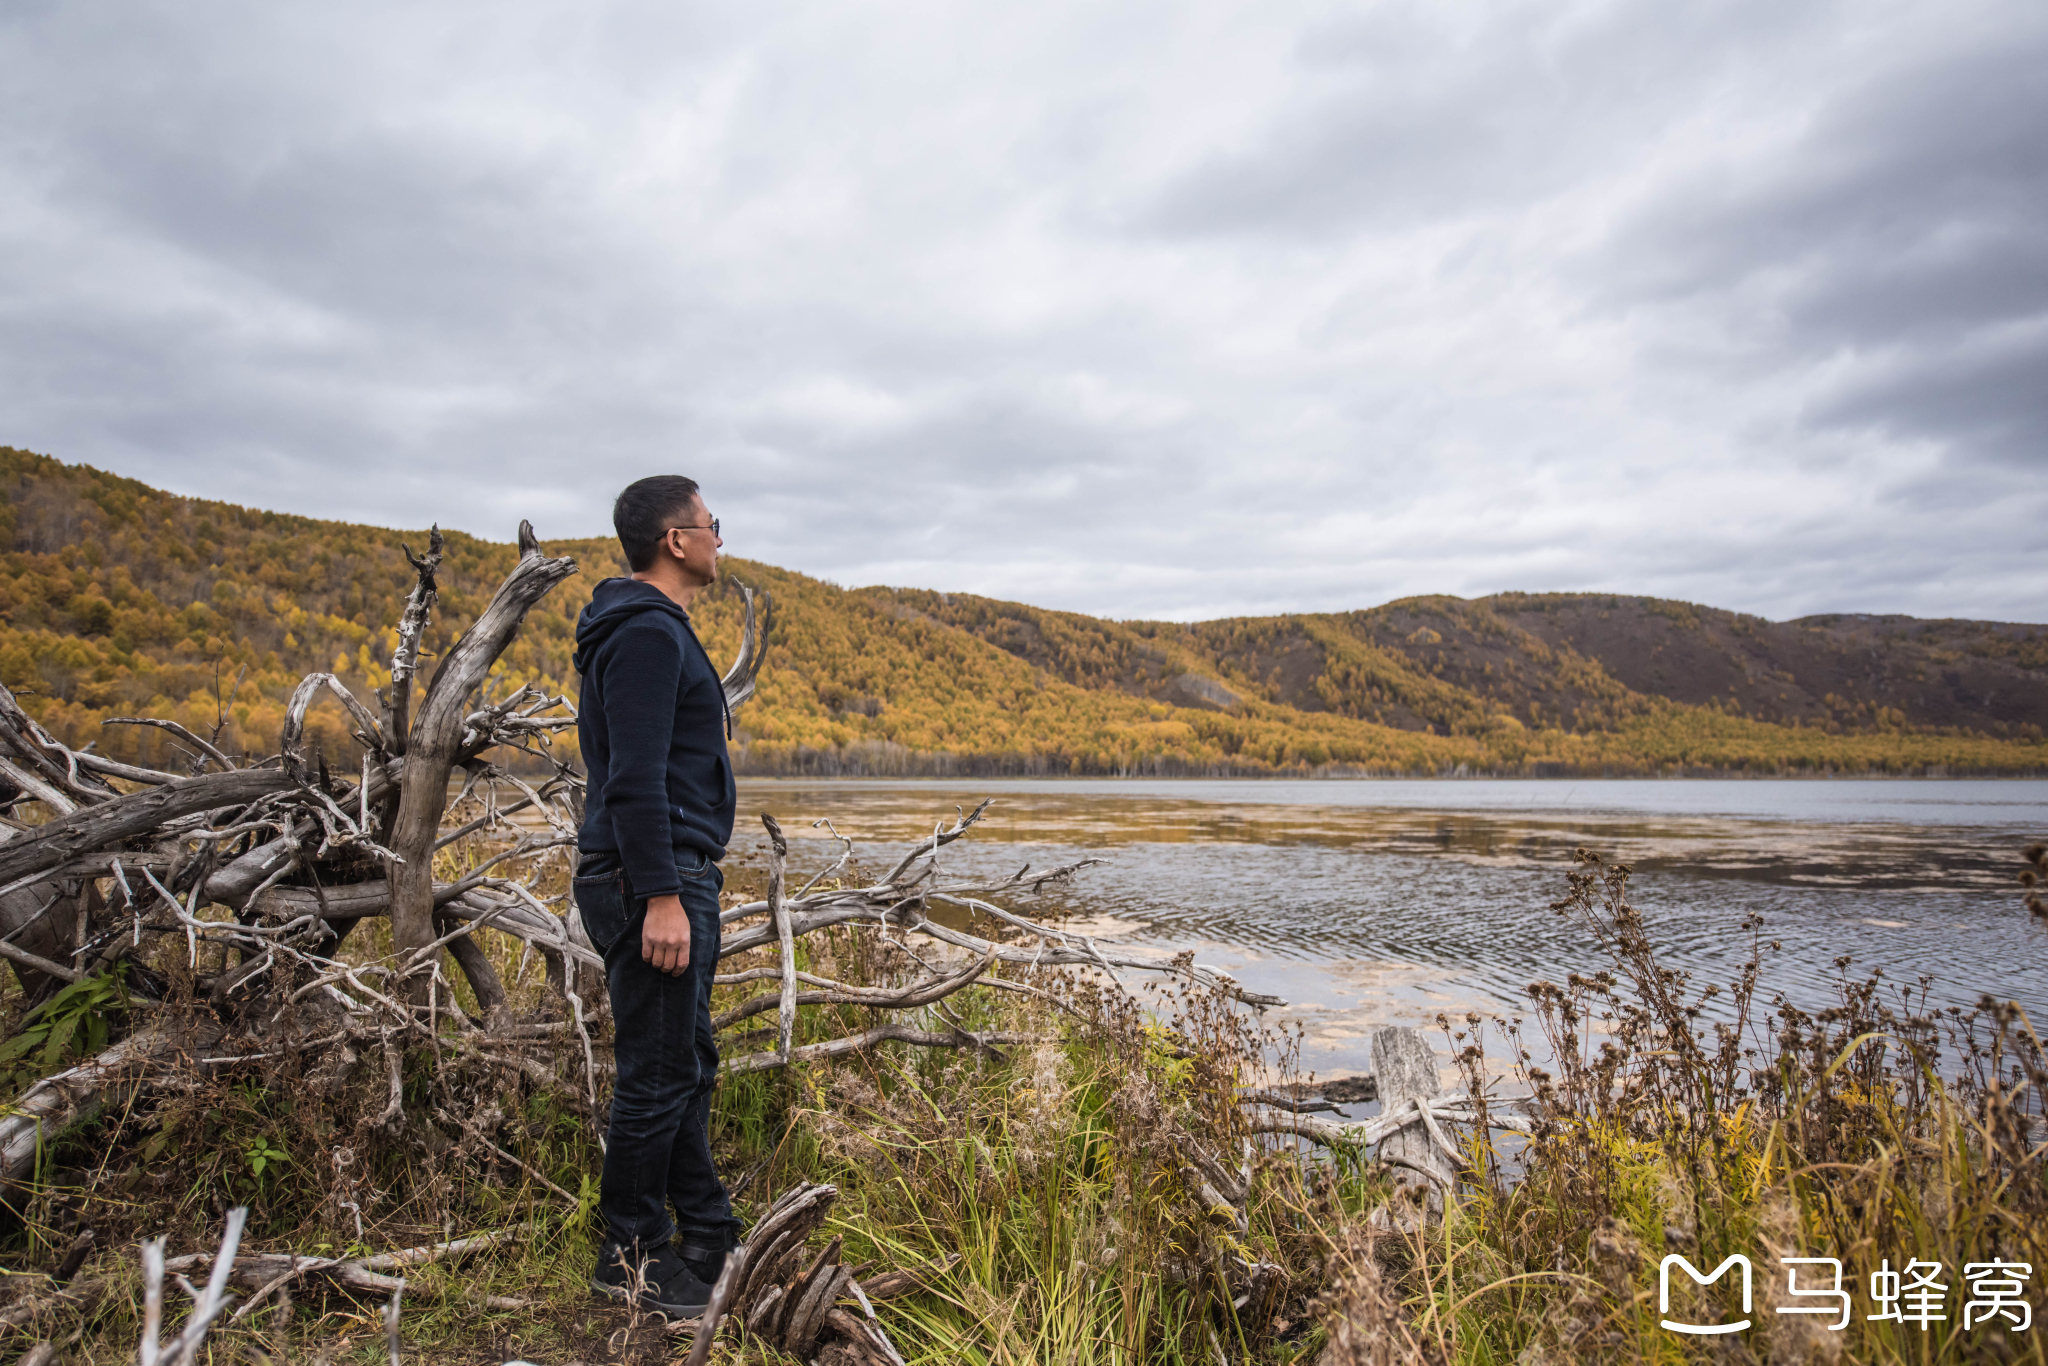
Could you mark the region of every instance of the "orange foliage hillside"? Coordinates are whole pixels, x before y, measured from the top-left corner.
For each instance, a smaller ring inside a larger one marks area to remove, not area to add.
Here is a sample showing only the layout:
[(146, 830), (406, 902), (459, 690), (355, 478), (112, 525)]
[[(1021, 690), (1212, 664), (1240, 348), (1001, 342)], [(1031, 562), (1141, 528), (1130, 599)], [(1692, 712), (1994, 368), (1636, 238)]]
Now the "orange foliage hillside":
[[(2045, 757), (2031, 698), (2048, 708), (2048, 655), (2039, 629), (1942, 622), (1943, 635), (1892, 630), (1901, 690), (1911, 669), (1972, 668), (2019, 689), (2021, 717), (1928, 721), (1881, 697), (1801, 692), (1740, 650), (1806, 651), (1824, 664), (1853, 647), (1704, 608), (1692, 629), (1644, 599), (1413, 599), (1360, 613), (1245, 618), (1195, 624), (1108, 621), (975, 597), (918, 590), (845, 589), (771, 566), (730, 559), (726, 571), (773, 596), (774, 631), (757, 698), (737, 714), (739, 763), (749, 772), (1108, 774), (1763, 771), (2038, 771)], [(102, 723), (121, 716), (166, 715), (251, 755), (274, 751), (286, 700), (304, 672), (331, 669), (365, 696), (386, 683), (399, 603), (411, 580), (400, 544), (423, 545), (427, 531), (392, 531), (181, 498), (117, 476), (0, 447), (0, 677), (61, 739), (148, 764), (177, 764), (163, 732)], [(572, 623), (597, 579), (624, 569), (613, 541), (548, 539), (549, 553), (574, 555), (583, 572), (541, 604), (504, 658), (493, 688), (530, 684), (574, 697)], [(471, 622), (515, 557), (507, 543), (448, 531), (441, 600), (425, 646), (435, 654)], [(713, 656), (730, 659), (739, 646), (739, 598), (727, 582), (705, 596), (695, 614)], [(1708, 666), (1736, 669), (1748, 684), (1683, 700), (1642, 685), (1673, 671), (1697, 693)], [(333, 763), (355, 762), (338, 707), (318, 707), (308, 729)], [(1656, 640), (1609, 625), (1617, 614), (1673, 625)]]

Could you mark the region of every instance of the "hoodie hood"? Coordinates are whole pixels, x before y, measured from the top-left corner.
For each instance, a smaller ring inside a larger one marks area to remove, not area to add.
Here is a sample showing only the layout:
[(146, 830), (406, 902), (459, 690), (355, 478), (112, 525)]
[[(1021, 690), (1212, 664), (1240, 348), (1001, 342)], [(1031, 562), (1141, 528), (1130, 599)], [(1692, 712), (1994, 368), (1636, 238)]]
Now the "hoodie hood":
[(690, 620), (686, 612), (653, 585), (628, 578), (613, 577), (601, 581), (594, 587), (592, 599), (578, 616), (575, 634), (576, 650), (572, 657), (572, 667), (581, 675), (597, 651), (626, 621), (646, 611), (664, 612), (690, 628)]

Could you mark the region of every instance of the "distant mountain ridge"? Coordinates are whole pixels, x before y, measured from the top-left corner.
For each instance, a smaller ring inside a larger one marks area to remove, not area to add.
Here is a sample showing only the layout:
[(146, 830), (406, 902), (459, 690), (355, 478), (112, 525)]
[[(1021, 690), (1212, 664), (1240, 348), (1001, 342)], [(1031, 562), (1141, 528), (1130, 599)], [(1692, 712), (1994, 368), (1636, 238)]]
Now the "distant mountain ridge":
[(1334, 712), (1404, 729), (1447, 732), (1476, 720), (1475, 700), (1533, 725), (1608, 730), (1654, 697), (1782, 724), (1853, 730), (1960, 728), (2001, 736), (2035, 736), (2048, 726), (2048, 626), (1855, 614), (1819, 615), (1783, 622), (1678, 601), (1600, 593), (1414, 597), (1355, 612), (1227, 619), (1191, 624), (1108, 621), (958, 594), (862, 589), (977, 636), (1071, 682), (1195, 707), (1228, 705), (1225, 688), (1311, 713)]
[[(766, 773), (1285, 773), (2036, 772), (2048, 767), (2048, 626), (1833, 615), (1779, 623), (1693, 604), (1607, 594), (1420, 596), (1354, 612), (1232, 618), (1199, 623), (1119, 622), (957, 593), (887, 588), (844, 589), (776, 567), (733, 559), (726, 570), (773, 595), (775, 625), (757, 699), (737, 715), (736, 753), (743, 770)], [(256, 753), (273, 750), (285, 700), (304, 671), (329, 668), (365, 694), (383, 684), (398, 604), (410, 578), (398, 545), (423, 542), (425, 531), (396, 532), (181, 498), (120, 477), (0, 447), (0, 678), (67, 741), (160, 761), (162, 733), (99, 724), (111, 716), (166, 712)], [(548, 540), (550, 551), (577, 556), (584, 572), (542, 603), (505, 659), (500, 684), (575, 693), (569, 662), (574, 617), (597, 579), (624, 569), (611, 540)], [(515, 557), (513, 546), (449, 532), (440, 606), (427, 648), (442, 649), (472, 620)], [(692, 612), (714, 656), (729, 658), (738, 644), (738, 595), (722, 583)], [(311, 732), (341, 763), (354, 760), (337, 711), (315, 714)]]

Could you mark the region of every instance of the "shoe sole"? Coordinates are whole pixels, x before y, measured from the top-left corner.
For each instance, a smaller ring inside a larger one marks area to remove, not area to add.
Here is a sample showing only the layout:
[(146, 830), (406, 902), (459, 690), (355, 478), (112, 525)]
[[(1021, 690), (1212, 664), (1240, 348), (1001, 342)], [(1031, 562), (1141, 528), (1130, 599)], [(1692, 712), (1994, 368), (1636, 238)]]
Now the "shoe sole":
[[(708, 1303), (693, 1306), (687, 1305), (666, 1305), (642, 1301), (640, 1307), (644, 1310), (660, 1314), (671, 1319), (683, 1320), (700, 1317), (708, 1308)], [(593, 1280), (590, 1285), (593, 1291), (607, 1298), (631, 1306), (634, 1296), (624, 1287), (614, 1286)]]

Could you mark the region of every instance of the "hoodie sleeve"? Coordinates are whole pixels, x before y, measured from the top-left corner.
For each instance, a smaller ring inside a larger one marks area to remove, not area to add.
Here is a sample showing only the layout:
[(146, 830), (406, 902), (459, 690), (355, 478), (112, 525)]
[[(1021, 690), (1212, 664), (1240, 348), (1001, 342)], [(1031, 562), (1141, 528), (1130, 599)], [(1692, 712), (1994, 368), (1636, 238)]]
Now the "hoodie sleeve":
[(618, 850), (636, 897), (677, 894), (681, 887), (675, 864), (666, 779), (666, 771), (683, 663), (681, 642), (658, 626), (629, 624), (619, 630), (606, 659), (603, 695), (604, 718), (610, 741), (610, 761), (604, 796)]

